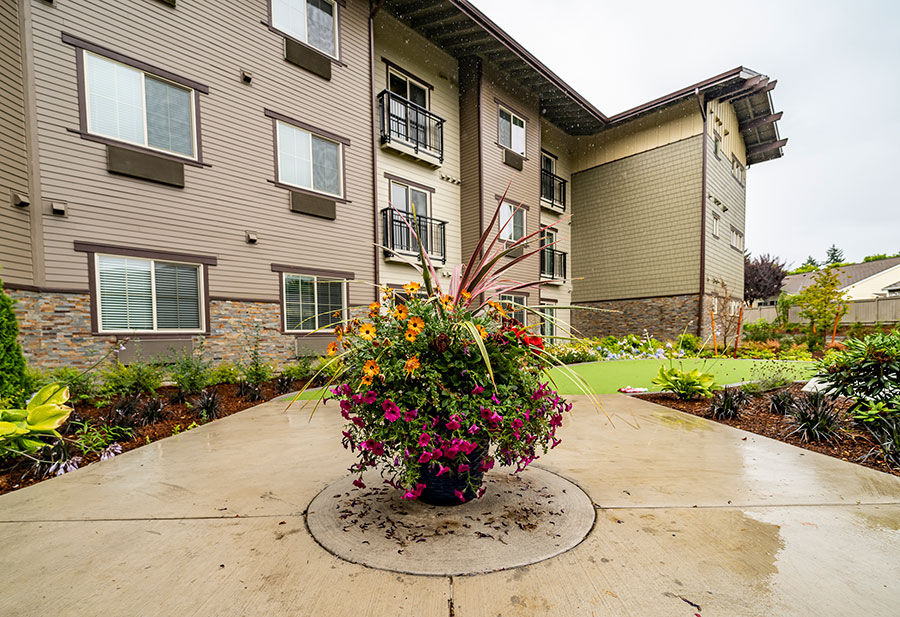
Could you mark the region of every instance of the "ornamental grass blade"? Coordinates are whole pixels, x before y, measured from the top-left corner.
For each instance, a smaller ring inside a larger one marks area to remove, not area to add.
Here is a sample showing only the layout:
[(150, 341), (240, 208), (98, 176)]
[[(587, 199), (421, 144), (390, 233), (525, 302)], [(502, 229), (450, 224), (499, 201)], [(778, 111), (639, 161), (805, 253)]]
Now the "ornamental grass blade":
[(467, 320), (460, 323), (469, 331), (472, 336), (481, 355), (495, 391), (497, 393), (497, 388), (489, 356), (482, 340), (481, 335), (476, 326), (473, 322)]
[[(420, 258), (427, 267), (427, 269), (423, 268), (422, 273), (426, 289), (429, 295), (433, 295), (434, 291), (434, 282), (438, 279), (437, 274), (429, 257), (423, 246), (419, 235), (400, 210), (396, 209), (391, 202), (389, 203), (391, 210), (397, 213), (401, 220), (406, 226), (416, 240), (418, 245)], [(417, 217), (414, 204), (412, 213), (413, 217)]]
[[(466, 290), (471, 286), (471, 281), (473, 273), (482, 268), (484, 261), (482, 250), (499, 215), (501, 205), (505, 200), (512, 183), (512, 178), (511, 178), (498, 204), (490, 221), (482, 233), (466, 265), (461, 283), (459, 292)], [(476, 263), (478, 263), (478, 267), (476, 270)], [(459, 298), (456, 298), (457, 303)]]

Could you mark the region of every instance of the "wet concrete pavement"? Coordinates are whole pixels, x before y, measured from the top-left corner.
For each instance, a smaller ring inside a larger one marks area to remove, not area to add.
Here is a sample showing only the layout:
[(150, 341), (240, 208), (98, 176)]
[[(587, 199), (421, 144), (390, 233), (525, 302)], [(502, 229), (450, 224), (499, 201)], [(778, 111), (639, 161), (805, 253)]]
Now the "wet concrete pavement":
[(335, 406), (321, 407), (310, 423), (308, 410), (271, 402), (56, 479), (0, 497), (0, 565), (7, 581), (0, 599), (0, 616), (233, 616), (284, 615), (508, 617), (538, 615), (569, 616), (849, 615), (891, 616), (900, 614), (900, 479), (618, 394), (599, 397), (613, 423), (577, 396), (574, 417), (564, 427), (563, 445), (537, 463), (575, 482), (587, 492), (597, 509), (596, 525), (585, 541), (569, 552), (538, 564), (492, 574), (448, 577), (400, 575), (351, 564), (328, 554), (309, 536), (303, 516), (308, 504), (323, 488), (345, 475), (352, 458), (339, 446), (339, 418)]

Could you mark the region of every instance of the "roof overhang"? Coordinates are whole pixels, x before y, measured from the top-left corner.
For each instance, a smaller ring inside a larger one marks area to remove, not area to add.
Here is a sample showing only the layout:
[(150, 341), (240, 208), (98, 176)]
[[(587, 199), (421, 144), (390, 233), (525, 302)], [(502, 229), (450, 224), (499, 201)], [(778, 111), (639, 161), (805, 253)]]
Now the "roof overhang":
[(518, 85), (528, 88), (539, 98), (543, 117), (571, 135), (590, 135), (599, 132), (609, 121), (604, 115), (492, 21), (466, 0), (386, 0), (376, 3), (373, 11), (384, 10), (400, 21), (456, 58), (478, 56), (514, 81)]

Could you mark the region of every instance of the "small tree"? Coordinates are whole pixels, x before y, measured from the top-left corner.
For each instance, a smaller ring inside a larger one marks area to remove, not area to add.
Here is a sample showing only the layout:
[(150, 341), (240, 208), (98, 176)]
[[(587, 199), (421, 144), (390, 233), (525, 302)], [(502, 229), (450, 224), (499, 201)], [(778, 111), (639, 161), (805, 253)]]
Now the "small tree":
[(749, 255), (745, 255), (745, 272), (744, 299), (748, 306), (754, 301), (777, 296), (781, 291), (783, 281), (786, 275), (785, 263), (780, 261), (775, 257), (765, 253), (752, 260)]
[(13, 308), (15, 301), (7, 295), (3, 287), (2, 279), (0, 279), (0, 400), (6, 399), (9, 404), (19, 405), (23, 403), (26, 363), (18, 339), (18, 322)]
[(818, 269), (821, 265), (815, 258), (810, 255), (806, 260), (801, 266), (802, 268), (811, 267), (814, 269)]
[(840, 249), (836, 247), (833, 243), (832, 246), (827, 250), (826, 255), (826, 260), (825, 265), (829, 266), (833, 266), (844, 262), (844, 252)]
[(820, 271), (815, 275), (814, 282), (795, 296), (795, 304), (800, 307), (800, 316), (809, 320), (811, 328), (819, 332), (826, 332), (839, 315), (843, 316), (848, 310), (846, 295), (841, 289), (842, 285), (837, 270), (829, 267)]

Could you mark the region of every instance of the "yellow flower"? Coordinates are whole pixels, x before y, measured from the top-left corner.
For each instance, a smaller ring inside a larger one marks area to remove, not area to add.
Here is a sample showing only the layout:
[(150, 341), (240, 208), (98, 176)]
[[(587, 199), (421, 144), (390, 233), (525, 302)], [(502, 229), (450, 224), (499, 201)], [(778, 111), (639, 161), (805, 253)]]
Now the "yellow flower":
[(372, 324), (365, 323), (361, 325), (359, 334), (361, 338), (368, 341), (372, 341), (376, 336), (376, 327)]
[(418, 293), (421, 287), (419, 283), (411, 282), (403, 286), (404, 291), (409, 294), (413, 294)]
[(374, 379), (370, 376), (364, 376), (361, 380), (361, 384), (366, 385), (371, 385)]
[(463, 290), (461, 293), (462, 298), (467, 301), (471, 298), (471, 293), (470, 293), (467, 291)]
[(421, 366), (418, 357), (412, 357), (407, 360), (404, 366), (404, 370), (410, 375)]
[(368, 360), (363, 367), (364, 375), (371, 378), (379, 374), (380, 370), (379, 366), (375, 360)]
[(342, 341), (343, 337), (343, 330), (341, 326), (337, 326), (334, 331), (334, 333), (337, 339), (337, 341)]
[(327, 350), (327, 354), (328, 356), (332, 356), (336, 355), (337, 351), (337, 343), (335, 342), (331, 342), (328, 346)]
[(395, 308), (393, 312), (393, 316), (397, 319), (401, 321), (407, 319), (408, 315), (408, 310), (407, 306), (402, 304), (398, 304)]
[(369, 315), (371, 318), (375, 318), (379, 316), (380, 310), (380, 305), (378, 302), (374, 302), (369, 305)]
[(389, 287), (385, 286), (380, 288), (382, 289), (381, 290), (382, 296), (384, 300), (388, 300), (392, 298), (394, 294), (394, 290)]
[(495, 309), (503, 318), (508, 316), (506, 312), (502, 306), (498, 302), (491, 301), (487, 303), (491, 308)]
[(414, 330), (410, 328), (406, 331), (405, 336), (405, 337), (407, 341), (412, 343), (416, 340), (418, 333)]
[(486, 339), (488, 337), (488, 333), (486, 329), (480, 324), (476, 324), (476, 327), (482, 339)]
[(416, 334), (421, 333), (424, 329), (424, 321), (421, 317), (415, 316), (411, 317), (408, 323), (408, 327), (410, 331), (414, 331)]
[(452, 312), (454, 309), (454, 305), (449, 295), (444, 295), (441, 299), (442, 306), (445, 311)]

